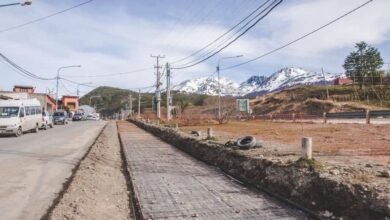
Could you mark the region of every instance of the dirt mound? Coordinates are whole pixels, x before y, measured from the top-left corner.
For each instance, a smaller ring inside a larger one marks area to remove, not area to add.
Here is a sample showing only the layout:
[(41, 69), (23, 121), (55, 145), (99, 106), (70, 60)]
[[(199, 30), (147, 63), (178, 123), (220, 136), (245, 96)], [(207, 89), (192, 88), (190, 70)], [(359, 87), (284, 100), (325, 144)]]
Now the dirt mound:
[(302, 87), (293, 88), (278, 92), (269, 94), (259, 97), (251, 101), (255, 114), (287, 114), (294, 113), (320, 115), (324, 112), (358, 111), (373, 110), (382, 110), (390, 108), (380, 106), (375, 102), (372, 103), (355, 100), (354, 97), (352, 88), (348, 87), (329, 87), (327, 92), (326, 87), (303, 86), (305, 87)]

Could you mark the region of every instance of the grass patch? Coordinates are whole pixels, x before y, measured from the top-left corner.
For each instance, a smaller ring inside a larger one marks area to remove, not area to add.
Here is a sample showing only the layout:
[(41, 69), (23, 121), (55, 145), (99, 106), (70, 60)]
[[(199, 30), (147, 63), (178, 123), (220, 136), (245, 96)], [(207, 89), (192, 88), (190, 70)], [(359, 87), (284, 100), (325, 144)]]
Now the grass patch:
[(300, 158), (295, 162), (295, 166), (302, 168), (312, 168), (316, 170), (323, 170), (325, 166), (318, 161), (314, 159), (306, 159)]

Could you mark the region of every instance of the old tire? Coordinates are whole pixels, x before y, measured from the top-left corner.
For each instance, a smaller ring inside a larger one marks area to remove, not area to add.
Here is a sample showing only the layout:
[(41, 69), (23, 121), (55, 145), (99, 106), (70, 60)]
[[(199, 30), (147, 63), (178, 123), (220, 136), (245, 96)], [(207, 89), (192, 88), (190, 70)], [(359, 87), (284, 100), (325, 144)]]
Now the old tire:
[(242, 149), (246, 150), (252, 148), (256, 145), (257, 141), (256, 143), (256, 138), (253, 136), (244, 136), (246, 137), (239, 138), (237, 141), (237, 146), (241, 149)]
[(21, 127), (19, 127), (16, 132), (15, 135), (17, 137), (19, 137), (23, 135), (23, 132)]

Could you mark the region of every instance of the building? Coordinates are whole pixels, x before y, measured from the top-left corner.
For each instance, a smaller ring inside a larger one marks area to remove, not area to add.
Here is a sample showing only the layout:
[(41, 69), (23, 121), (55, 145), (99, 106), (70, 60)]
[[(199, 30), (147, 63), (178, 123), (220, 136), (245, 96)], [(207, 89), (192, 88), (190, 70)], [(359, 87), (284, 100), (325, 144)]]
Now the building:
[(71, 112), (74, 112), (78, 110), (79, 106), (79, 101), (78, 96), (74, 96), (64, 95), (64, 97), (63, 95), (59, 104), (59, 108), (61, 109), (65, 109)]
[(352, 80), (349, 78), (340, 78), (340, 77), (334, 80), (334, 85), (348, 85), (353, 84), (353, 80)]
[(35, 88), (33, 86), (29, 86), (15, 85), (13, 89), (13, 92), (20, 93), (26, 93), (31, 94), (35, 92)]
[(0, 99), (31, 99), (35, 98), (36, 99), (41, 103), (42, 109), (43, 111), (54, 112), (56, 108), (55, 99), (53, 98), (49, 95), (45, 93), (35, 93), (35, 88), (31, 86), (25, 86), (15, 85), (12, 91), (0, 91)]

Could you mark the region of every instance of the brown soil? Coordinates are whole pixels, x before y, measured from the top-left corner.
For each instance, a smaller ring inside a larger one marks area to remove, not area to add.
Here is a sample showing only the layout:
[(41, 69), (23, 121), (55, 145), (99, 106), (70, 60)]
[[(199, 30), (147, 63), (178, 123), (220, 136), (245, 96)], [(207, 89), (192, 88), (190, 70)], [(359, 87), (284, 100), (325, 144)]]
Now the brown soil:
[(207, 125), (183, 127), (182, 130), (186, 131), (197, 130), (201, 130), (204, 134), (208, 127), (213, 127), (216, 138), (222, 142), (230, 139), (234, 139), (246, 135), (253, 135), (262, 140), (283, 144), (277, 149), (280, 151), (289, 151), (300, 152), (301, 137), (313, 137), (313, 151), (318, 154), (324, 155), (338, 155), (359, 156), (384, 162), (390, 163), (390, 125), (384, 125), (347, 124), (330, 124), (308, 123), (273, 122), (265, 121), (257, 121), (232, 121), (226, 124), (220, 125)]
[(109, 122), (109, 123), (85, 159), (81, 162), (80, 166), (75, 175), (73, 180), (57, 206), (54, 209), (50, 216), (50, 219), (130, 219), (129, 199), (125, 177), (122, 172), (122, 163), (120, 151), (120, 146), (115, 122)]

